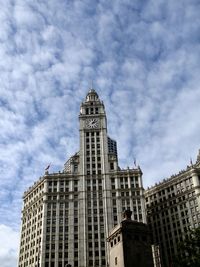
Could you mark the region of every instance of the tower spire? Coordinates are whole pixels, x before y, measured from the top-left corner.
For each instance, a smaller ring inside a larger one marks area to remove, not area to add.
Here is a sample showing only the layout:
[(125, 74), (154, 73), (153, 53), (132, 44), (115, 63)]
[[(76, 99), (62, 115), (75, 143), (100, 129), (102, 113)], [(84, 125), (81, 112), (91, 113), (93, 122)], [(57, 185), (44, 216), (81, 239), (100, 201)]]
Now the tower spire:
[(89, 90), (90, 88), (90, 90), (94, 90), (94, 81), (93, 78), (90, 82)]
[(94, 89), (94, 81), (92, 79), (91, 84), (91, 89)]

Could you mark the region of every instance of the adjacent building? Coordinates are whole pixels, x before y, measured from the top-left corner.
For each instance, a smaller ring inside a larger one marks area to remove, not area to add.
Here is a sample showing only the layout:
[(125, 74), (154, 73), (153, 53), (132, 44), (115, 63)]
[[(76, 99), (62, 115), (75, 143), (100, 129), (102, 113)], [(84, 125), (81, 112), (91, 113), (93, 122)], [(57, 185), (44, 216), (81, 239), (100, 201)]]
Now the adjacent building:
[(195, 165), (191, 161), (190, 166), (187, 166), (186, 170), (180, 171), (178, 175), (173, 175), (169, 178), (150, 188), (145, 191), (147, 219), (152, 235), (152, 242), (156, 248), (160, 248), (161, 259), (163, 267), (169, 267), (173, 266), (173, 260), (174, 256), (177, 252), (177, 246), (187, 235), (190, 230), (200, 226), (200, 150)]
[(62, 267), (71, 265), (73, 267), (98, 267), (109, 266), (109, 246), (106, 240), (111, 230), (115, 226), (122, 221), (122, 213), (125, 209), (129, 209), (133, 211), (133, 219), (139, 222), (146, 223), (144, 191), (142, 183), (142, 172), (140, 167), (121, 169), (118, 164), (117, 143), (108, 136), (107, 131), (107, 123), (106, 114), (103, 102), (99, 98), (95, 90), (91, 89), (88, 93), (85, 100), (81, 105), (79, 117), (80, 145), (79, 151), (72, 156), (64, 165), (64, 169), (57, 173), (50, 173), (46, 170), (45, 175), (37, 180), (24, 194), (23, 199), (24, 203), (22, 213), (22, 223), (19, 262), (18, 267)]

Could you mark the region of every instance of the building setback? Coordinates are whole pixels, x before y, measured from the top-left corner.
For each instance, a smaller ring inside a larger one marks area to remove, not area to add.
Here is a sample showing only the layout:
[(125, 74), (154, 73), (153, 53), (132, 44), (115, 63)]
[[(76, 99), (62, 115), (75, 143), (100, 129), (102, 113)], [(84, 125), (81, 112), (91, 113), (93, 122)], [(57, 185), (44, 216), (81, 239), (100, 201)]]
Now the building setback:
[(86, 267), (109, 266), (109, 246), (106, 240), (110, 232), (114, 226), (121, 222), (122, 217), (122, 213), (125, 209), (129, 209), (133, 211), (133, 219), (139, 222), (146, 223), (144, 196), (144, 191), (142, 183), (142, 173), (139, 167), (123, 169), (118, 166), (117, 143), (107, 135), (107, 125), (106, 114), (103, 102), (102, 102), (93, 88), (88, 93), (85, 100), (81, 105), (79, 117), (80, 127), (80, 150), (71, 157), (64, 165), (63, 171), (56, 173), (49, 173), (47, 169), (45, 175), (38, 180), (34, 185), (25, 192), (23, 198), (24, 203), (22, 213), (22, 222), (19, 261), (18, 267), (31, 267), (35, 266), (44, 267), (63, 267), (68, 264), (74, 267)]
[(200, 151), (195, 164), (190, 164), (187, 169), (180, 172), (176, 175), (173, 175), (169, 178), (145, 191), (147, 218), (148, 223), (152, 233), (152, 241), (155, 245), (159, 245), (161, 254), (161, 259), (164, 267), (169, 267), (173, 266), (173, 260), (174, 256), (177, 252), (177, 246), (187, 235), (190, 230), (199, 227), (200, 223)]

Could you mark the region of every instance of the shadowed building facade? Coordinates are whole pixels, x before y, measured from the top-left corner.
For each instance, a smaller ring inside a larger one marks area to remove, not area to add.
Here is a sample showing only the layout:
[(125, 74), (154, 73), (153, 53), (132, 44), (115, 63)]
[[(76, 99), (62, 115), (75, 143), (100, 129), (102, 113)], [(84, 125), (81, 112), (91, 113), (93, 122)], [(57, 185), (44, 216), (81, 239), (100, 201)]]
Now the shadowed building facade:
[(141, 222), (131, 220), (131, 216), (132, 212), (130, 210), (126, 210), (124, 214), (124, 220), (111, 231), (108, 238), (110, 249), (110, 267), (153, 267), (152, 248), (151, 249), (150, 233), (147, 225)]
[(188, 167), (175, 175), (173, 175), (168, 179), (166, 179), (145, 191), (147, 216), (148, 224), (152, 233), (152, 243), (160, 246), (160, 251), (163, 267), (175, 267), (173, 264), (173, 259), (177, 252), (177, 246), (188, 234), (190, 230), (200, 226), (200, 150), (196, 161), (193, 165), (192, 161)]
[(146, 223), (144, 196), (144, 191), (142, 183), (142, 173), (139, 167), (123, 169), (118, 166), (117, 143), (107, 135), (107, 123), (106, 114), (103, 102), (99, 98), (95, 90), (91, 89), (88, 93), (85, 100), (81, 105), (79, 117), (80, 127), (80, 150), (71, 157), (64, 165), (63, 171), (56, 173), (49, 173), (48, 171), (30, 188), (24, 193), (24, 204), (22, 212), (22, 223), (19, 262), (18, 267), (31, 267), (35, 266), (44, 267), (64, 267), (67, 263), (74, 267), (99, 267), (108, 266), (109, 262), (109, 247), (106, 239), (114, 226), (121, 222), (121, 215), (123, 210), (128, 209), (133, 210), (133, 216), (136, 221)]

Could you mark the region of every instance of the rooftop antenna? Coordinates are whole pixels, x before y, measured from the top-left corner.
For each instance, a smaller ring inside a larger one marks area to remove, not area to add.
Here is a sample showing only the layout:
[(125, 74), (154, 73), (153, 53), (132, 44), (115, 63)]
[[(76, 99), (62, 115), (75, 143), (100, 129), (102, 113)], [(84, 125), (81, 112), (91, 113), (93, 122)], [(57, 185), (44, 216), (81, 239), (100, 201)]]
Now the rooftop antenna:
[(91, 80), (90, 89), (94, 89), (94, 82), (95, 81)]
[(134, 158), (134, 166), (137, 167), (136, 162), (136, 158)]

